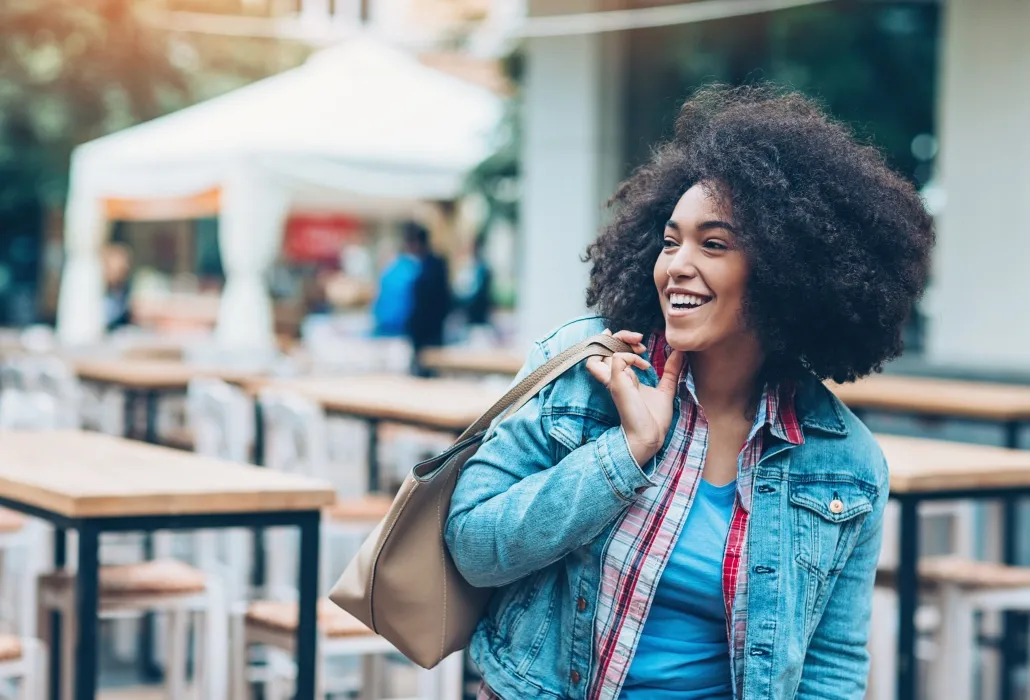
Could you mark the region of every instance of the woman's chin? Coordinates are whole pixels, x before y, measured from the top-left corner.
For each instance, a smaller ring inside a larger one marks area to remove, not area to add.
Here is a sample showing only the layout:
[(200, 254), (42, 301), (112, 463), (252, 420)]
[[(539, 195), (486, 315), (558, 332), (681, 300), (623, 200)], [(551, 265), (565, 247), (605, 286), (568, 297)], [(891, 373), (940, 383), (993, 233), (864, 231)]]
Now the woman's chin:
[(674, 350), (687, 353), (698, 351), (700, 343), (696, 333), (684, 331), (667, 325), (665, 333), (666, 343)]

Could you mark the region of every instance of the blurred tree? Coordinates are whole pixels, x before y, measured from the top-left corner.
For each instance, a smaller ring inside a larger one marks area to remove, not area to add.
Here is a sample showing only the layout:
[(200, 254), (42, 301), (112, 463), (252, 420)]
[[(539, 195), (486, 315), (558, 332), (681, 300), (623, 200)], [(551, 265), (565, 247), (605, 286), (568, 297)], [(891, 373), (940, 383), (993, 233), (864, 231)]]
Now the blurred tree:
[(147, 12), (154, 4), (135, 0), (0, 0), (0, 323), (23, 323), (32, 319), (41, 245), (39, 240), (46, 209), (60, 208), (66, 194), (70, 153), (78, 144), (169, 112), (300, 63), (308, 53), (306, 47), (263, 39), (175, 35), (153, 22)]
[(39, 240), (45, 209), (61, 205), (66, 188), (69, 156), (74, 145), (142, 120), (151, 118), (186, 102), (186, 84), (180, 71), (170, 62), (163, 38), (137, 21), (134, 0), (5, 0), (0, 3), (0, 300), (0, 322), (24, 323), (33, 319), (35, 286), (39, 271)]

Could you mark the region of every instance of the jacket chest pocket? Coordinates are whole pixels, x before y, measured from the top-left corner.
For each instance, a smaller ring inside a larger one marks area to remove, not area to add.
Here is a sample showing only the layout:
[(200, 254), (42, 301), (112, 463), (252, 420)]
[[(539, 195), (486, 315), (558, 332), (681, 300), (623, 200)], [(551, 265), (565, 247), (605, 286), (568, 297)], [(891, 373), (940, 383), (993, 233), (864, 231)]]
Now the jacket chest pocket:
[(871, 495), (875, 492), (875, 488), (848, 481), (812, 480), (793, 482), (789, 485), (793, 524), (794, 552), (797, 563), (821, 580), (834, 576), (840, 572), (854, 547), (865, 516), (873, 510)]

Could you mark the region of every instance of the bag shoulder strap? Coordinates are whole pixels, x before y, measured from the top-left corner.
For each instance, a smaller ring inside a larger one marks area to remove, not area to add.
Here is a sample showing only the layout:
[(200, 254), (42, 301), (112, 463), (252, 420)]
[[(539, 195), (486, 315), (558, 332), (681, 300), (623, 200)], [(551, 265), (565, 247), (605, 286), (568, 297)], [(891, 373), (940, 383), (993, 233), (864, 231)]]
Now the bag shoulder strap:
[(495, 418), (507, 412), (512, 415), (539, 393), (545, 387), (567, 371), (582, 361), (594, 356), (608, 357), (617, 352), (632, 352), (631, 346), (609, 335), (601, 334), (591, 337), (567, 349), (536, 369), (514, 386), (457, 438), (459, 442), (487, 430)]

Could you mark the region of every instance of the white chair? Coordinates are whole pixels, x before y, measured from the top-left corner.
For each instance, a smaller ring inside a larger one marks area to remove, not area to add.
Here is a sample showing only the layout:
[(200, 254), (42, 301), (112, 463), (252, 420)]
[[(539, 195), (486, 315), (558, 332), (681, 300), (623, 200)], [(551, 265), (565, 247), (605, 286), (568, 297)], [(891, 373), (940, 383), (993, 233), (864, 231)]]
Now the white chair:
[[(973, 540), (975, 505), (967, 501), (927, 503), (920, 510), (920, 519), (943, 520), (949, 528), (949, 554), (921, 557), (919, 564), (920, 605), (916, 617), (917, 640), (916, 659), (925, 665), (927, 682), (925, 697), (935, 700), (965, 700), (975, 696), (990, 697), (1001, 659), (978, 653), (973, 624), (974, 613), (996, 614), (1011, 611), (1030, 611), (1030, 568), (975, 560)], [(885, 518), (884, 536), (877, 587), (874, 591), (874, 610), (869, 647), (872, 658), (869, 697), (874, 700), (893, 700), (895, 696), (897, 625), (897, 599), (893, 580), (898, 558), (896, 504), (890, 503)], [(974, 690), (975, 660), (980, 660), (982, 687)]]
[(11, 681), (17, 684), (17, 700), (45, 700), (47, 696), (47, 650), (41, 642), (32, 638), (21, 638), (9, 635), (0, 635), (0, 680)]
[[(267, 579), (271, 600), (253, 602), (237, 612), (233, 622), (233, 674), (234, 700), (243, 699), (247, 680), (265, 681), (268, 700), (288, 697), (295, 668), (291, 660), (297, 621), (296, 594), (296, 545), (289, 532), (271, 531), (268, 538)], [(317, 686), (319, 695), (329, 691), (361, 689), (361, 698), (382, 698), (382, 655), (396, 652), (393, 646), (324, 599), (319, 604), (318, 648), (319, 652)], [(324, 478), (330, 470), (325, 415), (319, 407), (297, 396), (265, 392), (261, 397), (265, 423), (266, 467)], [(381, 521), (392, 501), (386, 496), (367, 496), (339, 500), (324, 513), (320, 590), (328, 590), (332, 576), (341, 568), (330, 564), (330, 553), (354, 554), (364, 537)], [(419, 698), (456, 700), (461, 696), (462, 657), (458, 654), (434, 671), (418, 671)], [(362, 657), (362, 671), (358, 678), (342, 677), (327, 678), (324, 669), (327, 658)], [(252, 645), (271, 649), (267, 675), (247, 671), (247, 651)]]
[[(240, 389), (216, 378), (196, 378), (190, 381), (187, 392), (187, 413), (195, 453), (240, 463), (249, 463), (254, 437), (254, 408), (251, 399)], [(195, 562), (201, 569), (219, 574), (225, 584), (230, 601), (249, 597), (249, 575), (252, 565), (253, 540), (248, 529), (222, 530), (199, 532), (196, 541), (200, 551), (195, 552)]]
[(77, 376), (68, 364), (56, 356), (46, 356), (34, 360), (35, 392), (48, 397), (55, 403), (57, 415), (57, 427), (61, 429), (78, 429), (81, 425), (82, 390)]
[[(99, 614), (101, 621), (137, 616), (146, 611), (168, 616), (165, 690), (168, 700), (179, 700), (187, 696), (187, 667), (190, 621), (195, 622), (193, 657), (196, 661), (194, 679), (198, 697), (204, 700), (223, 700), (227, 695), (228, 618), (225, 597), (220, 581), (182, 562), (172, 559), (117, 566), (101, 566), (99, 573)], [(75, 574), (67, 569), (42, 575), (39, 580), (39, 616), (37, 625), (42, 639), (48, 644), (53, 637), (50, 625), (51, 612), (60, 612), (63, 620), (60, 699), (71, 700), (74, 684), (75, 600)]]

